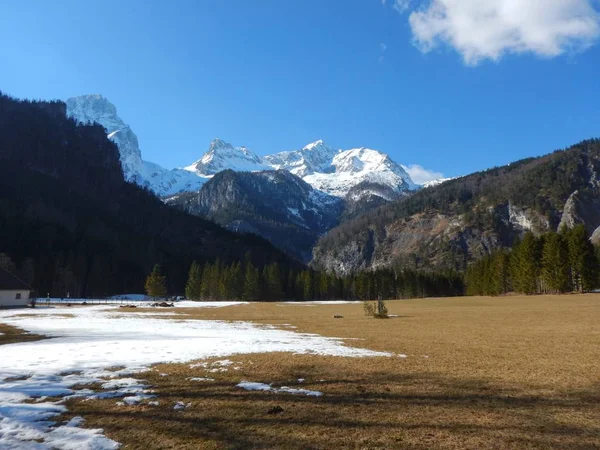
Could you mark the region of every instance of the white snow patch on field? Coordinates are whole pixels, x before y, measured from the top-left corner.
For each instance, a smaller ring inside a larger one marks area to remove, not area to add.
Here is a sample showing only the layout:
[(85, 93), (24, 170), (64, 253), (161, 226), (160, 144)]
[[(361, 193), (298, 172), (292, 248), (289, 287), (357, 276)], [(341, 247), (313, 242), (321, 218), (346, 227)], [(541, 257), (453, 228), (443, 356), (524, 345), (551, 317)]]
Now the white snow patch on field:
[[(101, 450), (118, 448), (119, 444), (103, 436), (101, 430), (79, 428), (75, 423), (57, 424), (50, 419), (65, 412), (64, 399), (76, 397), (93, 398), (110, 398), (123, 397), (123, 403), (135, 404), (153, 396), (149, 388), (130, 376), (147, 370), (149, 365), (166, 362), (184, 362), (201, 359), (252, 353), (279, 352), (354, 357), (389, 356), (391, 354), (345, 346), (341, 339), (305, 334), (242, 322), (234, 322), (195, 320), (163, 320), (155, 317), (130, 314), (112, 306), (89, 306), (73, 308), (38, 308), (0, 311), (0, 321), (33, 333), (49, 336), (53, 339), (4, 345), (0, 346), (0, 448), (45, 450), (54, 449)], [(196, 306), (229, 306), (243, 302), (189, 302)], [(104, 391), (94, 392), (89, 389), (76, 390), (75, 385), (101, 383)], [(281, 387), (277, 391), (297, 394), (312, 395), (301, 390)], [(64, 400), (48, 401), (45, 397), (58, 397)], [(218, 365), (224, 369), (229, 365), (224, 360)], [(113, 371), (107, 369), (119, 366), (125, 368)], [(26, 403), (32, 399), (37, 399), (37, 403)]]
[(264, 391), (278, 393), (286, 393), (298, 395), (317, 396), (323, 396), (322, 392), (303, 389), (289, 388), (291, 387), (283, 386), (280, 388), (274, 388), (269, 384), (254, 382), (242, 381), (236, 386), (243, 389), (253, 391)]

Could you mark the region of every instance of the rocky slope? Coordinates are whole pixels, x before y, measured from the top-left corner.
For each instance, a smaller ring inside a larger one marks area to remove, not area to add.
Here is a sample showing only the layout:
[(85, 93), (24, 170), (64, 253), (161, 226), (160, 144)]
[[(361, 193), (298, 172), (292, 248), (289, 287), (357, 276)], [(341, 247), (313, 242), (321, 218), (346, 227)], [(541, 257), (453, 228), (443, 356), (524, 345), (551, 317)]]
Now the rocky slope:
[(498, 168), (447, 181), (386, 205), (369, 214), (363, 215), (332, 230), (320, 240), (314, 250), (313, 265), (318, 268), (345, 273), (366, 269), (395, 265), (420, 268), (447, 268), (462, 269), (471, 261), (489, 253), (492, 249), (510, 246), (514, 240), (526, 231), (537, 233), (558, 229), (562, 225), (570, 226), (583, 222), (590, 233), (600, 234), (600, 190), (598, 180), (600, 172), (600, 140), (591, 140), (540, 158), (531, 158)]
[(184, 193), (166, 199), (166, 203), (190, 213), (215, 221), (233, 231), (260, 235), (270, 241), (279, 248), (298, 259), (306, 262), (310, 260), (313, 245), (322, 234), (337, 224), (343, 205), (341, 199), (323, 193), (315, 189), (298, 177), (285, 170), (253, 172), (237, 172), (226, 170), (218, 173), (196, 193)]
[(208, 179), (186, 170), (178, 169), (168, 170), (156, 164), (143, 160), (137, 136), (125, 122), (118, 116), (116, 107), (105, 98), (100, 95), (94, 94), (70, 98), (66, 101), (67, 115), (82, 124), (91, 123), (98, 123), (105, 128), (109, 139), (113, 141), (118, 147), (124, 176), (127, 180), (149, 189), (161, 197), (183, 191), (193, 191), (199, 189)]

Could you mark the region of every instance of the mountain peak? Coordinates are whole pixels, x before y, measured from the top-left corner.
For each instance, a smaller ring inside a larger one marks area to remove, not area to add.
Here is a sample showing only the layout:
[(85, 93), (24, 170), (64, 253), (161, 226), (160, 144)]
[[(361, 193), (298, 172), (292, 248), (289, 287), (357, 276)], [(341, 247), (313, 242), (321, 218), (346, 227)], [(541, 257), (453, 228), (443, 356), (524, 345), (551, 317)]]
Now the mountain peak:
[(204, 153), (200, 159), (189, 166), (185, 167), (185, 169), (202, 175), (209, 176), (213, 175), (223, 170), (231, 169), (235, 171), (250, 171), (267, 170), (271, 168), (268, 165), (264, 164), (261, 158), (249, 150), (245, 147), (236, 147), (220, 139), (216, 138), (211, 141), (208, 151)]
[(316, 148), (323, 147), (327, 147), (324, 143), (324, 141), (320, 139), (307, 145), (303, 147), (303, 150), (313, 150)]
[(209, 152), (221, 149), (230, 149), (234, 147), (230, 144), (219, 138), (216, 138), (211, 141), (209, 148)]

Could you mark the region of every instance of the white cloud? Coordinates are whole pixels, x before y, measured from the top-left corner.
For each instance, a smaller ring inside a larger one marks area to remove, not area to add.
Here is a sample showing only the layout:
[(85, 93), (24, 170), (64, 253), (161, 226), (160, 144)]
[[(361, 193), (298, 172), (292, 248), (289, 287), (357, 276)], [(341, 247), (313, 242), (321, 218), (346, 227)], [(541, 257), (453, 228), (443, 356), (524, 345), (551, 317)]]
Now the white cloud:
[(387, 50), (387, 46), (385, 43), (381, 43), (380, 46), (380, 54), (378, 59), (379, 63), (383, 63), (383, 62), (385, 58), (385, 51)]
[(405, 11), (409, 8), (411, 1), (412, 0), (395, 0), (393, 4), (393, 8), (399, 12), (401, 13)]
[(402, 167), (410, 176), (414, 183), (419, 184), (423, 184), (426, 182), (439, 179), (444, 178), (444, 174), (440, 172), (433, 171), (426, 169), (420, 165), (413, 164), (407, 166), (402, 164)]
[[(411, 13), (409, 19), (415, 44), (421, 51), (428, 52), (444, 44), (454, 48), (463, 58), (466, 64), (475, 65), (486, 59), (497, 61), (508, 53), (530, 53), (543, 57), (554, 57), (567, 52), (582, 51), (594, 44), (600, 36), (600, 15), (592, 5), (593, 0), (429, 0), (424, 7)], [(403, 0), (396, 0), (394, 6), (408, 4)]]
[[(402, 13), (408, 9), (412, 0), (392, 0), (392, 8)], [(387, 0), (381, 0), (381, 4), (384, 6), (387, 4)]]

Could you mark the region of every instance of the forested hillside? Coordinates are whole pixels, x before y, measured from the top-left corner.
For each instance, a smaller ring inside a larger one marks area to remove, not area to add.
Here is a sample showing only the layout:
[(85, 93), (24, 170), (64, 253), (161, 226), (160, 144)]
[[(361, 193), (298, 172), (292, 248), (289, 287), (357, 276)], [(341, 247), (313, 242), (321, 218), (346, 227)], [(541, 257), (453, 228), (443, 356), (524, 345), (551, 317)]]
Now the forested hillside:
[(511, 292), (527, 294), (557, 294), (569, 292), (587, 292), (597, 287), (599, 279), (599, 261), (594, 247), (583, 225), (577, 225), (570, 229), (564, 225), (559, 232), (550, 232), (537, 237), (531, 232), (526, 233), (522, 241), (518, 240), (510, 251), (499, 249), (470, 266), (465, 275), (468, 295), (500, 295)]
[(349, 272), (375, 267), (392, 266), (419, 268), (444, 268), (465, 269), (469, 262), (479, 259), (498, 248), (509, 247), (528, 230), (536, 234), (557, 230), (561, 222), (570, 227), (582, 222), (590, 235), (600, 224), (599, 178), (600, 168), (600, 141), (596, 139), (582, 142), (566, 150), (558, 151), (540, 158), (529, 158), (509, 165), (480, 172), (425, 189), (343, 224), (332, 230), (320, 240), (314, 252), (313, 266), (317, 268)]
[(167, 275), (171, 290), (183, 289), (191, 261), (209, 262), (218, 259), (230, 263), (244, 259), (248, 253), (250, 261), (258, 267), (276, 262), (283, 267), (301, 267), (261, 238), (231, 233), (208, 221), (183, 213), (165, 205), (151, 193), (123, 179), (117, 146), (106, 138), (105, 130), (97, 125), (79, 125), (65, 116), (65, 103), (19, 101), (0, 94), (0, 253), (5, 253), (13, 260), (20, 274), (42, 295), (67, 296), (94, 296), (143, 291), (145, 277), (156, 262), (161, 263)]
[(322, 234), (337, 224), (343, 207), (343, 201), (315, 189), (300, 178), (285, 170), (252, 172), (235, 172), (230, 169), (218, 173), (197, 192), (180, 194), (167, 199), (168, 204), (195, 215), (212, 220), (231, 230), (255, 234), (266, 238), (276, 246), (301, 261), (306, 262), (310, 261), (312, 248)]

